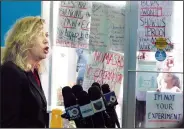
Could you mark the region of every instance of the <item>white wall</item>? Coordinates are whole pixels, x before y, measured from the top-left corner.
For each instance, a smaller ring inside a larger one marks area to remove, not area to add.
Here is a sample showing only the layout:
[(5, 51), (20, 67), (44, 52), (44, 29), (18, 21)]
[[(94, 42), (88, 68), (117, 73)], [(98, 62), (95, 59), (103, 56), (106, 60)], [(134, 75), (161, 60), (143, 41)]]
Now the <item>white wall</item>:
[[(48, 97), (49, 91), (48, 93), (49, 83), (49, 60), (47, 59), (45, 60), (46, 64), (46, 70), (41, 76), (41, 80), (43, 89), (45, 93), (47, 101), (48, 101)], [(42, 8), (41, 12), (42, 18), (46, 20), (46, 23), (48, 28), (47, 28), (49, 32), (49, 23), (50, 19), (49, 21), (50, 13), (50, 1), (42, 1), (42, 5), (41, 10)]]
[[(53, 46), (56, 41), (57, 26), (58, 16), (59, 2), (61, 1), (53, 1), (53, 9), (51, 6), (51, 1), (42, 1), (42, 17), (45, 19), (48, 26), (48, 28), (49, 32), (53, 31), (54, 32), (49, 34), (50, 36), (51, 42), (50, 40), (51, 49), (52, 49), (48, 59), (46, 61), (47, 71), (42, 74), (41, 79), (44, 91), (45, 91), (46, 97), (49, 104), (47, 105), (51, 106), (51, 105), (55, 107), (56, 106), (57, 96), (57, 89), (58, 87), (62, 87), (68, 85), (70, 84), (68, 83), (75, 83), (76, 81), (76, 56), (75, 49), (71, 48), (60, 47), (58, 46)], [(50, 14), (51, 10), (52, 8), (53, 10), (53, 14)], [(51, 72), (51, 75), (49, 79), (49, 76), (49, 72)], [(52, 61), (50, 61), (48, 60), (52, 58)], [(53, 27), (52, 25), (53, 23)]]

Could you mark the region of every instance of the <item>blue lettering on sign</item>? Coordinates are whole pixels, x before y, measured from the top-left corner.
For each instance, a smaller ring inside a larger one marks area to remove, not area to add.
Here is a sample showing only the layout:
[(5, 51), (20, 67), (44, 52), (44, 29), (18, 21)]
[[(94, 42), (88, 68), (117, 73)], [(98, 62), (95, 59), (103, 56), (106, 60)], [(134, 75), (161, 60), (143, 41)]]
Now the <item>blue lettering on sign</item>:
[(164, 100), (171, 101), (175, 101), (175, 95), (161, 94), (155, 93), (154, 96), (154, 100), (157, 100), (155, 101), (160, 100)]
[(167, 120), (177, 120), (178, 121), (182, 119), (182, 114), (167, 113), (153, 113), (149, 112), (148, 115), (148, 119), (151, 120), (149, 119), (155, 120), (153, 119), (158, 120), (164, 120), (162, 119)]

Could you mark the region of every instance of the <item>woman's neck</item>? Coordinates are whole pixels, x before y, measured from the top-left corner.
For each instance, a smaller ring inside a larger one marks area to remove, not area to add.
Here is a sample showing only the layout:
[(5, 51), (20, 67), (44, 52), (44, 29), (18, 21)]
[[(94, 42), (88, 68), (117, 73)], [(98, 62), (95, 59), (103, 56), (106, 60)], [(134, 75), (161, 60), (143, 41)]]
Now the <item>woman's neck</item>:
[(173, 85), (169, 83), (169, 84), (166, 85), (166, 88), (169, 89), (173, 88)]
[(31, 67), (31, 71), (34, 72), (34, 69), (37, 68), (37, 67), (39, 63), (39, 61), (33, 57), (30, 53), (28, 53), (27, 62), (30, 66)]
[(28, 64), (32, 65), (31, 66), (31, 71), (34, 72), (34, 69), (37, 68), (39, 62), (37, 61), (32, 60), (28, 60)]

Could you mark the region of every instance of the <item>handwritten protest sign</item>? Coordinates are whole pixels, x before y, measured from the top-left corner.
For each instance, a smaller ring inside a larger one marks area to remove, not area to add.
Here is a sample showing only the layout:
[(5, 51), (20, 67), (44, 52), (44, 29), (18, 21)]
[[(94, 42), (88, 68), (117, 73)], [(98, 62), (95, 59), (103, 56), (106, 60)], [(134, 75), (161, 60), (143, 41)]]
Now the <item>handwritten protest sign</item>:
[(172, 127), (176, 127), (183, 117), (183, 94), (181, 93), (155, 92), (147, 92), (146, 103), (146, 128), (154, 128), (165, 127), (167, 128)]
[(59, 10), (59, 14), (57, 30), (57, 34), (56, 45), (59, 45), (64, 47), (81, 48), (88, 48), (89, 40), (90, 29), (91, 17), (91, 9), (92, 3), (88, 1), (61, 1), (60, 3)]
[(97, 82), (101, 84), (109, 84), (110, 88), (117, 94), (119, 93), (119, 89), (122, 83), (123, 78), (123, 74), (124, 60), (122, 55), (115, 53), (104, 53), (95, 51), (91, 54), (90, 55), (90, 59), (87, 65), (85, 76), (84, 75), (83, 89), (86, 90), (91, 86), (93, 82)]
[(139, 1), (138, 16), (138, 33), (137, 38), (138, 46), (137, 46), (139, 51), (155, 51), (156, 49), (156, 47), (154, 47), (156, 39), (157, 38), (162, 37), (166, 38), (166, 40), (168, 44), (166, 48), (164, 49), (167, 51), (171, 51), (169, 50), (173, 49), (173, 44), (171, 40), (171, 32), (172, 19), (173, 1)]
[(107, 52), (108, 50), (112, 50), (120, 52), (123, 52), (124, 42), (124, 24), (125, 26), (124, 17), (124, 7), (119, 5), (111, 5), (97, 2), (93, 2), (92, 8), (91, 23), (90, 30), (90, 34), (89, 49), (95, 51)]
[[(157, 73), (151, 72), (137, 72), (137, 85), (136, 90), (139, 91), (146, 91), (144, 92), (149, 91), (156, 90), (157, 86)], [(156, 69), (155, 67), (156, 63), (152, 62), (142, 62), (142, 64), (139, 60), (138, 69), (138, 70), (145, 71), (155, 71)]]
[(123, 53), (124, 49), (123, 50), (124, 46), (124, 42), (125, 26), (125, 8), (123, 6), (119, 5), (119, 6), (117, 5), (118, 3), (115, 5), (107, 5), (109, 6), (108, 8), (108, 12), (109, 28), (109, 35), (108, 35), (110, 43), (110, 50), (111, 50)]

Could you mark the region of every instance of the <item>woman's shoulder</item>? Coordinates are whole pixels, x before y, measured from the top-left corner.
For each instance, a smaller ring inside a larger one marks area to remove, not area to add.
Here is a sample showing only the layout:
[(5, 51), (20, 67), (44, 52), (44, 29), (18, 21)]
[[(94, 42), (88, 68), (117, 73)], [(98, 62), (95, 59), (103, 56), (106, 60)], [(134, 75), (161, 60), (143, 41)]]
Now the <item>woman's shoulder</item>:
[(172, 89), (177, 92), (181, 92), (180, 88), (179, 88), (176, 86), (175, 85)]
[(19, 75), (25, 72), (21, 69), (14, 63), (11, 61), (10, 61), (3, 63), (1, 66), (1, 73), (6, 73)]
[(6, 61), (8, 62), (4, 62), (1, 66), (1, 70), (9, 70), (18, 69), (18, 65), (17, 67), (16, 64), (15, 64), (11, 61)]

